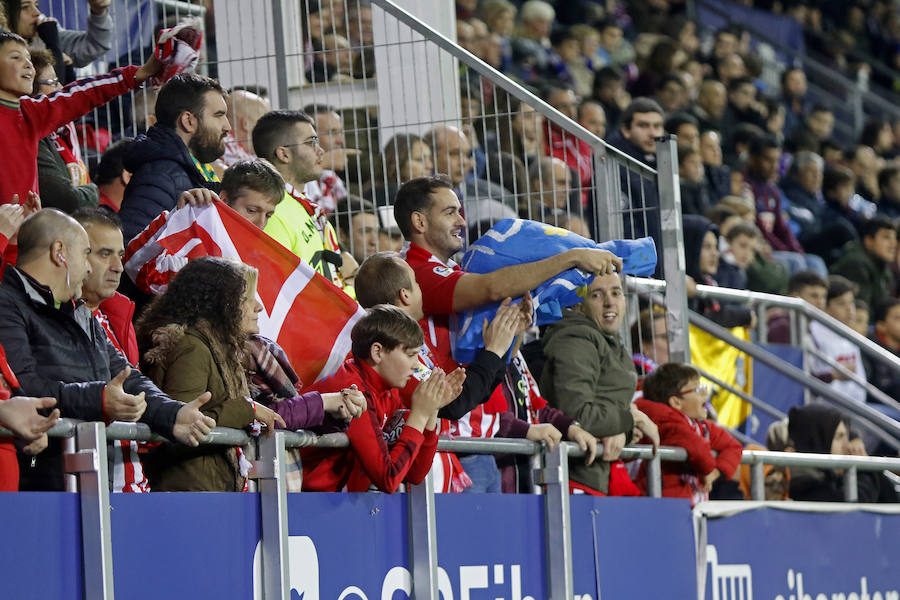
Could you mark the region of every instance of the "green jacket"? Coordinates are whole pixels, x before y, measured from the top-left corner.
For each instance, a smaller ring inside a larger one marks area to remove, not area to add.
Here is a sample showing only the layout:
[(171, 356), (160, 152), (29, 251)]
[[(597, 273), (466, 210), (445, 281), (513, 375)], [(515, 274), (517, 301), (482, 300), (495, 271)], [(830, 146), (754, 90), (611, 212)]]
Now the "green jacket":
[(77, 186), (73, 185), (69, 172), (63, 159), (53, 145), (49, 137), (41, 139), (38, 145), (38, 155), (37, 160), (41, 200), (43, 208), (56, 208), (70, 214), (81, 208), (98, 206), (99, 200), (99, 194), (97, 186), (93, 183)]
[[(228, 397), (220, 370), (213, 357), (210, 340), (205, 334), (195, 329), (170, 326), (154, 331), (155, 347), (145, 353), (145, 374), (172, 398), (188, 403), (208, 390), (212, 398), (201, 408), (202, 412), (216, 420), (217, 426), (242, 429), (254, 421), (254, 409), (246, 399)], [(152, 491), (241, 491), (245, 479), (240, 476), (235, 449), (211, 444), (192, 448), (178, 444), (165, 443), (148, 457), (148, 475)]]
[[(599, 438), (625, 433), (627, 442), (631, 440), (634, 423), (630, 410), (631, 401), (636, 388), (637, 376), (630, 354), (617, 335), (605, 333), (592, 319), (575, 310), (567, 309), (561, 320), (548, 327), (543, 338), (544, 352), (547, 360), (542, 373), (540, 387), (549, 404), (575, 419), (588, 431)], [(608, 492), (610, 464), (598, 459), (591, 466), (585, 466), (580, 458), (570, 462), (570, 476), (573, 480), (604, 493)]]
[(893, 285), (893, 275), (887, 263), (875, 257), (866, 250), (861, 241), (850, 241), (843, 247), (841, 256), (830, 268), (831, 273), (843, 276), (859, 285), (859, 290), (855, 297), (865, 301), (872, 311), (879, 301), (890, 296)]

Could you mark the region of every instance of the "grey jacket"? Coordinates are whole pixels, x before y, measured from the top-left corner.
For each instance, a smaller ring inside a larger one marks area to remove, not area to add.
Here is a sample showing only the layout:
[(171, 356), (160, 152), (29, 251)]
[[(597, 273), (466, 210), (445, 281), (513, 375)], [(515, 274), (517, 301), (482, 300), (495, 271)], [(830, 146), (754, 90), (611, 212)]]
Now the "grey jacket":
[(113, 28), (113, 20), (108, 10), (104, 15), (88, 15), (86, 31), (74, 31), (61, 28), (59, 32), (60, 49), (72, 59), (74, 67), (79, 68), (87, 65), (106, 54), (112, 48)]

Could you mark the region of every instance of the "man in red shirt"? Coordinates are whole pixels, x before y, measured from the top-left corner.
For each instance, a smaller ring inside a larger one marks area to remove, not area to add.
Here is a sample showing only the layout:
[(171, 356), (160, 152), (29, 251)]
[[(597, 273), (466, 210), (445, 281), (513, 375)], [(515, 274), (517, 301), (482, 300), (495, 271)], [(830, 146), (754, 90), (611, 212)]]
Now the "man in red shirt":
[[(451, 257), (463, 248), (466, 224), (460, 212), (460, 203), (447, 178), (442, 176), (411, 179), (398, 190), (394, 210), (396, 221), (405, 238), (404, 257), (413, 270), (422, 292), (425, 317), (420, 323), (425, 334), (425, 342), (432, 351), (436, 365), (450, 373), (458, 366), (452, 356), (451, 318), (458, 313), (509, 298), (518, 298), (559, 273), (576, 267), (600, 276), (622, 270), (622, 261), (610, 252), (597, 249), (574, 249), (542, 260), (502, 268), (488, 274), (464, 273)], [(500, 477), (491, 455), (473, 455), (461, 458), (463, 467), (473, 480), (472, 491), (500, 491)], [(486, 418), (472, 424), (471, 437), (492, 437), (496, 428), (481, 428), (480, 423), (506, 410), (506, 400), (499, 394), (497, 403), (489, 402), (482, 407)]]

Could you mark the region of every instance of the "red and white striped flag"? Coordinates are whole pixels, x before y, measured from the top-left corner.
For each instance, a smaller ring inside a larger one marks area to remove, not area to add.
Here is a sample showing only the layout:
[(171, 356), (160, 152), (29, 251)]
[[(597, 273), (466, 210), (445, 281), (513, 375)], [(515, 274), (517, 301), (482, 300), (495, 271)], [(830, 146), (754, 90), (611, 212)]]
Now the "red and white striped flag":
[(221, 202), (216, 201), (210, 206), (198, 208), (188, 205), (181, 209), (160, 215), (145, 231), (130, 242), (124, 260), (126, 273), (144, 290), (160, 294), (172, 278), (190, 260), (204, 255), (237, 259), (259, 270), (257, 295), (264, 308), (259, 317), (260, 333), (281, 345), (304, 384), (310, 384), (335, 372), (350, 351), (350, 330), (364, 312), (359, 304), (276, 241)]

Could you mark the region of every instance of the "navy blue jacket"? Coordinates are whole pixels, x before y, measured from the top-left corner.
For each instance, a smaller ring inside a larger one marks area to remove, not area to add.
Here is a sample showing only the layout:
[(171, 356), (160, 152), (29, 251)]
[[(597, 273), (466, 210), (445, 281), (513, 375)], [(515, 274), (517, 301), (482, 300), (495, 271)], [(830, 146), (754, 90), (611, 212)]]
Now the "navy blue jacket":
[(119, 215), (122, 221), (126, 243), (141, 232), (154, 219), (165, 210), (173, 210), (181, 193), (189, 189), (205, 187), (218, 191), (217, 186), (206, 181), (195, 165), (186, 146), (173, 130), (157, 124), (150, 128), (145, 135), (140, 135), (123, 160), (124, 168), (133, 174), (125, 192)]

